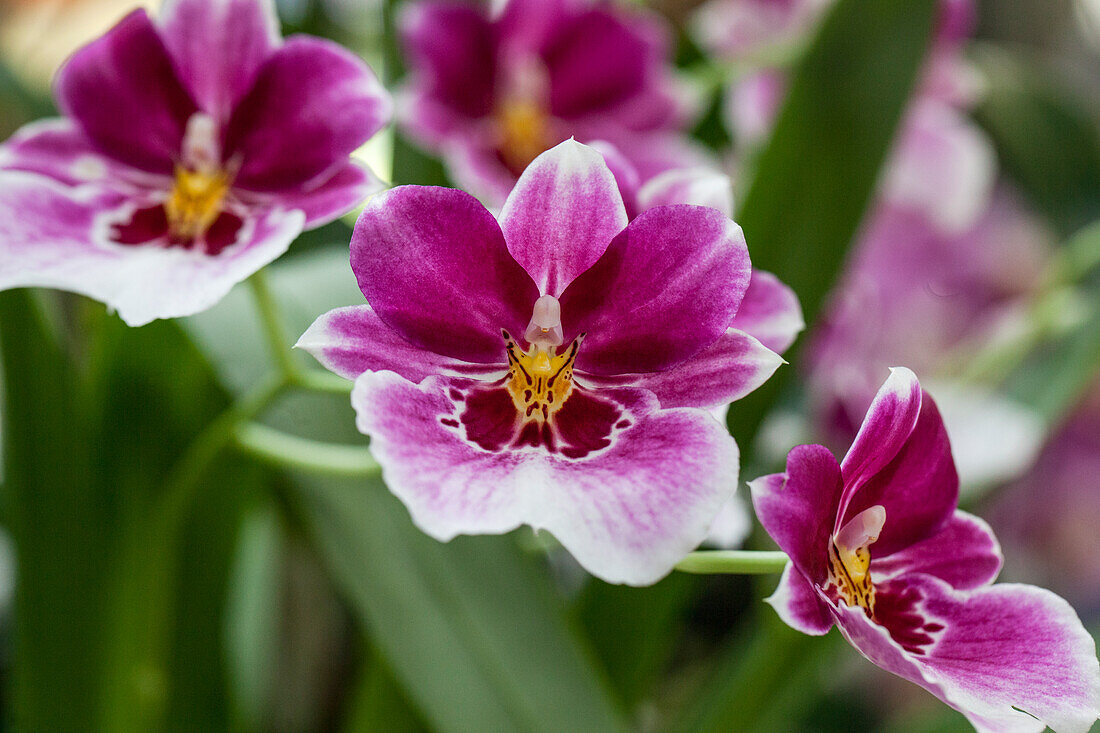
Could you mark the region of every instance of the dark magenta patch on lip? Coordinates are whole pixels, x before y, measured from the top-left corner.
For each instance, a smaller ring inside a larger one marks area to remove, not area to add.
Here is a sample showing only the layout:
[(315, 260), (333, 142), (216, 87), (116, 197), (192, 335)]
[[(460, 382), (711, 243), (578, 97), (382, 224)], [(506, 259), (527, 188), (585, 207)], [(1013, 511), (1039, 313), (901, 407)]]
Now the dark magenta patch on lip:
[(592, 452), (605, 448), (610, 445), (613, 429), (622, 416), (622, 408), (609, 400), (603, 399), (585, 390), (575, 388), (570, 396), (554, 417), (554, 423), (564, 444), (561, 451), (563, 455), (572, 458), (580, 458)]
[(466, 394), (465, 406), (459, 417), (460, 422), (465, 426), (467, 438), (485, 450), (498, 452), (510, 445), (515, 437), (518, 419), (517, 412), (510, 394), (503, 387), (474, 388)]
[(923, 598), (918, 589), (901, 582), (888, 582), (875, 585), (874, 620), (888, 631), (893, 639), (906, 650), (914, 654), (921, 655), (925, 654), (925, 647), (934, 642), (933, 634), (944, 629), (942, 624), (924, 619), (916, 605)]
[[(562, 406), (546, 422), (519, 415), (510, 393), (503, 386), (495, 385), (490, 387), (475, 387), (464, 393), (465, 400), (455, 402), (464, 406), (457, 419), (465, 429), (467, 439), (488, 451), (498, 452), (512, 448), (533, 447), (574, 459), (582, 458), (611, 444), (611, 437), (615, 429), (631, 422), (623, 420), (623, 408), (613, 401), (583, 389), (575, 388)], [(450, 419), (442, 419), (443, 424), (450, 425)]]
[(150, 207), (141, 208), (134, 211), (129, 221), (123, 224), (112, 224), (111, 229), (111, 238), (117, 243), (127, 245), (136, 245), (148, 243), (166, 238), (168, 231), (168, 222), (165, 210), (162, 205), (158, 204)]
[(111, 224), (110, 238), (117, 243), (129, 246), (152, 244), (190, 249), (198, 245), (206, 255), (216, 256), (236, 242), (244, 221), (239, 216), (225, 211), (221, 212), (200, 240), (176, 238), (171, 235), (166, 211), (162, 204), (136, 209), (127, 222)]

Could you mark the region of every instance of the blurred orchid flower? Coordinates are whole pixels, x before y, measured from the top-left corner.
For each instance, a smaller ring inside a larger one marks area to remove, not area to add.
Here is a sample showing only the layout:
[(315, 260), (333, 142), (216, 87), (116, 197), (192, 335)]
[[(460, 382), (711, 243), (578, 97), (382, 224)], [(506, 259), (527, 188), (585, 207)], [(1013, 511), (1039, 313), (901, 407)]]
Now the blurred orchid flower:
[(673, 78), (669, 32), (659, 17), (637, 10), (573, 0), (511, 0), (493, 10), (490, 6), (435, 0), (410, 4), (399, 20), (410, 78), (398, 97), (398, 118), (409, 135), (426, 148), (442, 156), (456, 182), (495, 208), (502, 203), (526, 166), (541, 152), (572, 136), (584, 143), (607, 140), (628, 157), (644, 180), (666, 169), (707, 162), (707, 155), (687, 141), (684, 129), (696, 106), (692, 94)]
[(807, 634), (822, 635), (835, 625), (853, 646), (876, 665), (920, 685), (966, 716), (979, 731), (1041, 731), (1047, 725), (1060, 733), (1086, 733), (1100, 714), (1100, 672), (1094, 642), (1071, 607), (1061, 598), (1039, 587), (1015, 584), (992, 585), (1003, 560), (995, 537), (983, 521), (957, 509), (958, 481), (946, 431), (935, 405), (910, 370), (896, 367), (880, 389), (849, 451), (840, 464), (823, 445), (801, 445), (788, 454), (786, 471), (749, 482), (759, 521), (791, 559), (770, 602), (788, 625)]
[(369, 305), (334, 310), (318, 319), (298, 343), (334, 372), (356, 380), (351, 400), (388, 484), (425, 532), (444, 541), (458, 534), (506, 532), (522, 524), (548, 529), (591, 573), (612, 582), (653, 583), (703, 539), (716, 513), (737, 485), (738, 450), (731, 436), (706, 410), (740, 398), (762, 384), (783, 360), (750, 335), (732, 326), (750, 282), (750, 262), (741, 229), (718, 210), (688, 205), (655, 207), (629, 222), (616, 180), (597, 150), (568, 140), (536, 158), (510, 194), (498, 219), (468, 194), (452, 189), (404, 186), (376, 197), (360, 217), (351, 244), (351, 264)]
[(389, 96), (363, 61), (330, 41), (304, 36), (281, 40), (273, 7), (263, 0), (171, 0), (154, 23), (142, 9), (133, 11), (102, 37), (76, 52), (59, 72), (54, 89), (64, 118), (31, 123), (0, 147), (0, 288), (44, 285), (79, 292), (108, 303), (131, 325), (198, 312), (217, 302), (230, 288), (282, 254), (302, 229), (316, 227), (346, 212), (384, 185), (348, 155), (388, 121), (392, 106)]

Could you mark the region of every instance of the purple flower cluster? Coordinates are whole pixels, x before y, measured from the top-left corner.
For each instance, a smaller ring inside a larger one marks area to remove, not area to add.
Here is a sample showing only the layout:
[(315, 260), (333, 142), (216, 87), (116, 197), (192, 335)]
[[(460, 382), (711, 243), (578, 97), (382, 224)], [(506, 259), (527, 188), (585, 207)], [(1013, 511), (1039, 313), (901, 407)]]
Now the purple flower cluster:
[[(410, 74), (398, 97), (398, 116), (408, 134), (443, 158), (455, 180), (481, 198), (450, 188), (402, 186), (374, 195), (354, 226), (349, 261), (367, 303), (333, 310), (317, 319), (297, 344), (335, 373), (354, 381), (351, 402), (389, 487), (425, 532), (443, 541), (460, 534), (508, 532), (522, 525), (548, 530), (590, 573), (614, 583), (653, 584), (704, 540), (738, 486), (739, 449), (718, 416), (771, 377), (804, 324), (796, 295), (773, 274), (752, 269), (744, 234), (731, 219), (731, 183), (685, 136), (691, 106), (674, 84), (667, 30), (652, 17), (604, 3), (532, 0), (480, 5), (434, 0), (410, 4), (400, 23)], [(973, 17), (968, 1), (946, 1), (922, 89), (907, 116), (876, 207), (813, 355), (815, 389), (840, 405), (855, 440), (841, 462), (819, 444), (795, 447), (784, 472), (750, 482), (757, 518), (791, 560), (771, 601), (786, 623), (811, 635), (835, 627), (872, 662), (931, 691), (983, 731), (1087, 731), (1100, 711), (1100, 672), (1093, 642), (1066, 601), (1032, 585), (993, 584), (1003, 558), (986, 523), (957, 509), (959, 481), (944, 422), (911, 370), (895, 368), (855, 430), (893, 342), (869, 325), (872, 313), (895, 335), (908, 320), (980, 322), (1006, 298), (988, 252), (1020, 214), (1011, 197), (995, 189), (990, 146), (963, 116), (970, 92), (957, 52)], [(199, 312), (284, 252), (299, 233), (346, 213), (386, 186), (349, 155), (390, 120), (391, 99), (361, 59), (330, 42), (310, 37), (280, 38), (272, 5), (264, 0), (170, 0), (155, 21), (138, 9), (72, 57), (57, 76), (56, 97), (64, 117), (30, 124), (0, 146), (0, 288), (51, 286), (101, 299), (131, 325)], [(752, 60), (804, 38), (828, 0), (713, 0), (698, 17), (703, 42), (732, 60)], [(730, 116), (743, 147), (763, 138), (782, 95), (783, 73), (768, 66), (730, 91)], [(920, 295), (935, 275), (958, 291), (947, 309), (931, 307)]]

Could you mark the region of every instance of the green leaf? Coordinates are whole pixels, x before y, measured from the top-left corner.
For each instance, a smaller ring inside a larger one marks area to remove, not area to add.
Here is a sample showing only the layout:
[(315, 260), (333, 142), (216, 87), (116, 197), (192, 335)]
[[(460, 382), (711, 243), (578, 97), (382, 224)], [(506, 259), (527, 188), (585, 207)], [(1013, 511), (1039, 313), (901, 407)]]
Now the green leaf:
[(283, 553), (283, 538), (277, 511), (271, 503), (262, 503), (247, 514), (239, 536), (228, 586), (229, 595), (225, 620), (226, 647), (233, 695), (244, 730), (261, 730), (264, 720), (264, 713), (270, 706), (274, 671), (278, 649), (280, 570)]
[(14, 659), (11, 666), (8, 715), (14, 730), (82, 731), (96, 718), (101, 674), (100, 629), (104, 616), (103, 589), (110, 536), (109, 510), (101, 498), (91, 470), (89, 405), (84, 381), (74, 369), (29, 290), (0, 292), (0, 331), (5, 387), (4, 432), (4, 509), (17, 551), (17, 583), (14, 602)]
[(455, 733), (491, 730), (544, 731), (624, 731), (625, 725), (603, 692), (603, 682), (565, 619), (564, 608), (543, 570), (521, 554), (509, 537), (461, 537), (443, 545), (414, 528), (405, 509), (379, 481), (321, 481), (301, 476), (301, 511), (318, 549), (373, 642), (421, 712), (436, 730)]
[[(933, 0), (840, 0), (825, 19), (817, 36), (794, 71), (789, 90), (768, 145), (758, 159), (757, 170), (737, 218), (745, 233), (754, 267), (775, 273), (798, 294), (808, 323), (812, 324), (837, 276), (871, 196), (924, 55), (936, 5)], [(791, 377), (792, 369), (784, 368), (756, 393), (739, 402), (730, 412), (731, 428), (746, 455), (757, 428)]]
[(589, 582), (578, 599), (574, 611), (588, 638), (603, 665), (620, 700), (628, 706), (634, 706), (648, 694), (668, 663), (678, 641), (687, 609), (699, 591), (701, 579), (682, 573), (673, 573), (653, 586), (639, 588), (611, 585), (595, 579)]
[(1068, 92), (1050, 82), (1050, 76), (1037, 73), (1035, 63), (1009, 51), (982, 45), (975, 58), (988, 85), (974, 116), (994, 140), (1002, 164), (1009, 175), (1064, 237), (1100, 217), (1100, 131), (1093, 116)]
[(384, 660), (374, 650), (370, 650), (359, 680), (353, 689), (348, 714), (341, 729), (346, 733), (426, 733), (430, 730), (419, 717), (401, 688), (396, 682)]
[[(746, 625), (747, 632), (721, 652), (702, 688), (669, 729), (675, 733), (704, 733), (739, 730), (778, 730), (776, 719), (784, 717), (782, 713), (795, 717), (790, 703), (804, 702), (810, 697), (805, 693), (815, 687), (806, 680), (821, 663), (830, 660), (836, 651), (836, 633), (825, 639), (804, 635), (784, 625), (769, 608), (757, 609), (757, 623)], [(773, 722), (766, 725), (762, 722), (769, 719)]]
[(229, 405), (226, 393), (217, 385), (211, 368), (175, 322), (159, 321), (141, 328), (129, 328), (98, 305), (85, 302), (87, 315), (80, 331), (88, 335), (87, 372), (95, 403), (93, 429), (83, 438), (95, 448), (94, 474), (101, 485), (102, 502), (113, 507), (110, 527), (114, 539), (107, 578), (97, 593), (108, 605), (100, 635), (103, 640), (101, 726), (103, 730), (218, 730), (230, 725), (223, 628), (229, 570), (244, 508), (254, 495), (263, 474), (253, 463), (221, 455), (222, 440), (207, 429)]

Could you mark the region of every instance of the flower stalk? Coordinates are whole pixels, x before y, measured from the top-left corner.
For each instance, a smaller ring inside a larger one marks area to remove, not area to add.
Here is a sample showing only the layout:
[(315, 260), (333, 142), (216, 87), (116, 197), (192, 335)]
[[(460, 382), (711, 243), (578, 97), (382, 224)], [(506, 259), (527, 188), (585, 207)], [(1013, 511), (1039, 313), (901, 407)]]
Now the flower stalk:
[(247, 422), (237, 426), (234, 436), (236, 446), (249, 455), (280, 467), (330, 475), (360, 477), (377, 476), (381, 469), (367, 448), (359, 446), (340, 445), (321, 442), (295, 436), (255, 422)]
[(674, 567), (677, 571), (695, 574), (747, 574), (751, 575), (781, 573), (788, 562), (787, 554), (779, 551), (737, 551), (716, 550), (714, 551), (697, 551), (689, 554)]

